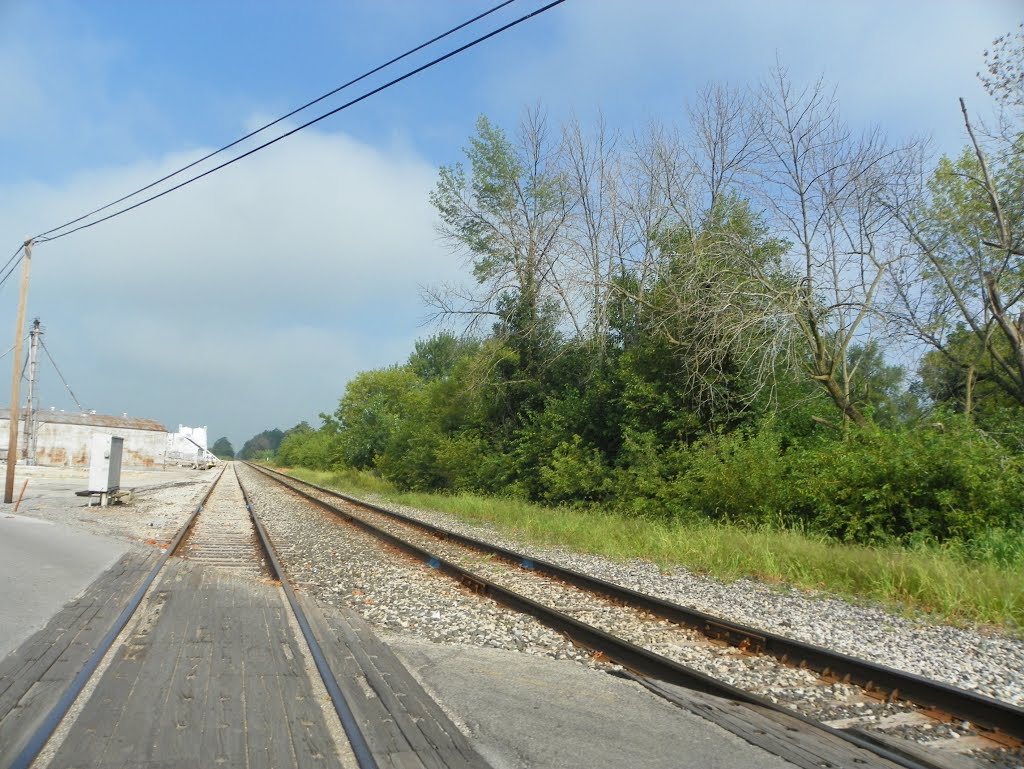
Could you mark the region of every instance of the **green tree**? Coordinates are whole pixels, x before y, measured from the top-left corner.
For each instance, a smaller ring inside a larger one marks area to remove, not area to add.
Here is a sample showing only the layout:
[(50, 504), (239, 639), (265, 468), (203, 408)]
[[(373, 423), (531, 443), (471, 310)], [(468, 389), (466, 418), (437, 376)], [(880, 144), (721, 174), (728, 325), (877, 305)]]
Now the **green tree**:
[(651, 356), (664, 358), (654, 366), (664, 371), (670, 366), (686, 395), (686, 410), (695, 413), (704, 424), (728, 421), (756, 400), (762, 390), (771, 387), (780, 363), (790, 359), (794, 327), (780, 298), (796, 293), (797, 282), (781, 262), (789, 244), (773, 236), (762, 218), (752, 211), (748, 202), (732, 194), (723, 194), (695, 226), (683, 223), (665, 230), (655, 239), (660, 254), (650, 282), (635, 297), (645, 337), (634, 349), (649, 359), (642, 366), (651, 371)]
[(285, 434), (279, 429), (273, 428), (261, 432), (246, 441), (242, 448), (238, 453), (239, 458), (245, 460), (267, 460), (273, 458)]
[(216, 440), (211, 448), (211, 452), (220, 459), (227, 460), (234, 459), (235, 453), (232, 445), (227, 437), (221, 437)]
[(424, 384), (408, 366), (395, 366), (361, 373), (349, 382), (334, 414), (338, 424), (340, 455), (345, 464), (358, 469), (371, 469), (386, 451), (402, 422), (411, 413), (410, 404)]
[(962, 404), (970, 411), (974, 403), (975, 384), (988, 382), (1024, 407), (1024, 259), (1024, 155), (1020, 149), (1021, 133), (1013, 140), (992, 139), (991, 155), (977, 140), (954, 160), (943, 157), (921, 193), (926, 203), (902, 219), (911, 245), (915, 248), (914, 261), (894, 277), (894, 290), (900, 301), (899, 320), (906, 331), (932, 348), (946, 361), (940, 367), (961, 377)]
[(548, 138), (542, 114), (529, 112), (514, 142), (502, 130), (481, 115), (466, 153), (469, 171), (460, 163), (443, 167), (430, 199), (441, 217), (440, 232), (447, 242), (465, 257), (477, 287), (465, 291), (451, 286), (429, 291), (427, 298), (440, 317), (468, 319), (470, 326), (478, 328), (489, 320), (492, 332), (507, 350), (496, 347), (495, 372), (505, 382), (501, 390), (512, 416), (540, 395), (544, 369), (558, 351), (559, 295), (557, 282), (559, 246), (572, 204), (569, 185), (558, 169), (553, 145)]
[(876, 424), (890, 428), (915, 420), (921, 415), (921, 406), (917, 397), (906, 385), (906, 372), (903, 367), (886, 362), (884, 351), (876, 340), (872, 340), (863, 345), (852, 345), (848, 352), (848, 366), (854, 373), (851, 398), (860, 410), (871, 417)]
[(324, 424), (318, 429), (314, 430), (307, 422), (303, 421), (286, 432), (276, 453), (276, 464), (287, 467), (298, 466), (321, 470), (329, 469), (340, 461), (336, 425), (331, 419), (325, 419)]
[(414, 345), (414, 352), (410, 355), (408, 363), (414, 373), (423, 380), (446, 380), (451, 376), (460, 362), (480, 348), (478, 340), (461, 338), (449, 332), (442, 332), (426, 339), (417, 340)]

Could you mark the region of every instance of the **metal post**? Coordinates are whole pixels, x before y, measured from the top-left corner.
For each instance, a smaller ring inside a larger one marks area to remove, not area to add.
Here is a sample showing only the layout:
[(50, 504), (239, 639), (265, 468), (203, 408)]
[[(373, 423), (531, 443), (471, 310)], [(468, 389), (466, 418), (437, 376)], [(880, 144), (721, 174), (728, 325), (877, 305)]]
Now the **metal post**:
[(35, 387), (37, 373), (38, 351), (42, 332), (39, 318), (35, 318), (30, 333), (30, 345), (28, 375), (27, 411), (26, 422), (25, 451), (26, 465), (36, 465), (37, 437), (36, 420)]
[(9, 503), (13, 502), (14, 492), (15, 468), (17, 461), (18, 432), (20, 417), (20, 392), (22, 341), (25, 312), (29, 282), (32, 246), (32, 242), (30, 238), (24, 243), (25, 254), (23, 260), (23, 268), (16, 326), (10, 410), (10, 421), (4, 502)]

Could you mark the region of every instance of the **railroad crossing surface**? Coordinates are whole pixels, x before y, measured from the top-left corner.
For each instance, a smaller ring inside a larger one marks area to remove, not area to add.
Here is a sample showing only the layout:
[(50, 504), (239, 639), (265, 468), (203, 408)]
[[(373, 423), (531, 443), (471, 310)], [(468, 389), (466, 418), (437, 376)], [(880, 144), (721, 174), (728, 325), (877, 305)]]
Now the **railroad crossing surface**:
[[(357, 766), (357, 759), (279, 584), (260, 569), (241, 568), (224, 553), (206, 554), (199, 526), (156, 576), (137, 610), (34, 762), (32, 767)], [(655, 766), (784, 767), (793, 765), (630, 682), (568, 662), (541, 660), (513, 653), (388, 638), (388, 644), (352, 612), (319, 605), (301, 592), (297, 597), (377, 765), (384, 767)], [(0, 513), (0, 571), (8, 584), (28, 568), (36, 577), (20, 594), (0, 594), (0, 613), (9, 641), (0, 668), (0, 769), (14, 766), (125, 606), (164, 555), (166, 533), (139, 542), (96, 532), (82, 516), (81, 500), (57, 495), (39, 500), (29, 516)], [(176, 520), (183, 519), (214, 477), (196, 474), (201, 479), (182, 500)], [(13, 557), (33, 541), (31, 564)], [(76, 539), (90, 543), (80, 554), (68, 548)], [(91, 517), (128, 515), (115, 507)], [(210, 508), (239, 503), (212, 498)], [(26, 614), (39, 592), (37, 616)]]

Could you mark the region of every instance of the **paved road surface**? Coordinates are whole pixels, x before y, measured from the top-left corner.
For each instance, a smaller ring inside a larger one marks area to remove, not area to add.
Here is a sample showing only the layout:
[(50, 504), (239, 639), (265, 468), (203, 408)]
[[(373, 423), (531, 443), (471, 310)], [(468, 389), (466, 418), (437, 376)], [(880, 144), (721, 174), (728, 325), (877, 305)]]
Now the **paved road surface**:
[(0, 584), (4, 585), (0, 593), (0, 659), (18, 646), (22, 641), (44, 625), (69, 600), (81, 593), (104, 571), (132, 546), (127, 542), (93, 534), (69, 525), (49, 522), (27, 516), (13, 515), (0, 507)]

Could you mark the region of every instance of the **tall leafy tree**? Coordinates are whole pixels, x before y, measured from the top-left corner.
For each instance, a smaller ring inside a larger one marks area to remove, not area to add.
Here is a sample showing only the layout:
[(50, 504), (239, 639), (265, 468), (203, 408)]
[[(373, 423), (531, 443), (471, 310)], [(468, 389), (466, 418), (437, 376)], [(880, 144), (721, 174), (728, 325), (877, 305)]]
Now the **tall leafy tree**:
[(363, 372), (350, 381), (334, 415), (339, 431), (339, 447), (342, 460), (349, 466), (361, 469), (371, 469), (386, 451), (405, 418), (415, 412), (414, 404), (424, 384), (407, 365), (394, 367)]
[(214, 443), (211, 449), (212, 453), (219, 458), (227, 460), (234, 459), (235, 453), (232, 445), (230, 441), (227, 437), (219, 437)]
[(249, 460), (273, 458), (284, 436), (283, 432), (276, 427), (262, 432), (247, 440), (238, 454), (239, 459)]
[(466, 258), (476, 285), (468, 289), (452, 286), (434, 287), (426, 296), (442, 319), (462, 318), (478, 330), (489, 319), (492, 330), (510, 354), (506, 355), (499, 347), (495, 370), (504, 374), (509, 412), (514, 415), (536, 394), (547, 364), (557, 353), (560, 316), (557, 294), (559, 244), (572, 204), (570, 189), (557, 168), (554, 144), (549, 137), (543, 114), (529, 111), (514, 141), (482, 115), (477, 121), (476, 132), (465, 151), (470, 169), (459, 163), (442, 168), (431, 201), (440, 214), (440, 232), (447, 242)]
[(900, 302), (898, 319), (904, 329), (946, 359), (948, 367), (959, 372), (965, 403), (969, 411), (977, 383), (989, 382), (1024, 407), (1024, 229), (1024, 157), (1019, 153), (999, 153), (992, 162), (980, 143), (975, 143), (954, 160), (943, 157), (921, 192), (927, 203), (903, 217), (915, 259), (894, 275), (893, 289)]

